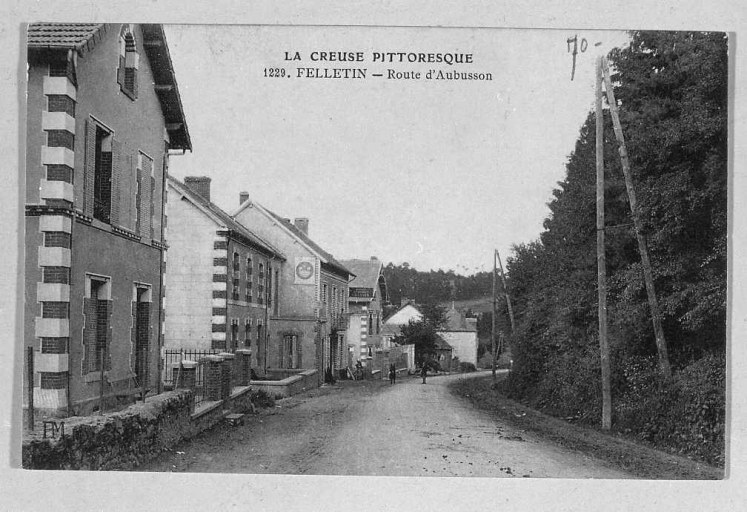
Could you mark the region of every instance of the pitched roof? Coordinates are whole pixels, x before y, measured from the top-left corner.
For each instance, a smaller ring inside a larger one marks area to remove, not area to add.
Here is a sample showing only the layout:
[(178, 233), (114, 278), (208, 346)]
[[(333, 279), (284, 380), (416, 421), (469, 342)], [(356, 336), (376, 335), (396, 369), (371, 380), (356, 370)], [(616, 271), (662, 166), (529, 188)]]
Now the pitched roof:
[(435, 343), (435, 349), (449, 350), (453, 350), (453, 348), (440, 334), (436, 334)]
[[(160, 103), (169, 137), (170, 149), (192, 150), (190, 137), (167, 43), (162, 24), (142, 24), (143, 46), (150, 62), (153, 75), (153, 84)], [(72, 49), (81, 54), (85, 51), (90, 50), (112, 24), (72, 23), (33, 23), (28, 26), (27, 37), (29, 50), (62, 49)]]
[(86, 47), (87, 43), (95, 39), (101, 29), (105, 27), (105, 24), (83, 23), (33, 23), (28, 26), (28, 43), (29, 47), (40, 48), (66, 48), (80, 50)]
[(182, 182), (171, 176), (168, 176), (168, 181), (182, 193), (196, 203), (207, 209), (212, 214), (229, 229), (237, 233), (248, 240), (254, 246), (278, 257), (283, 260), (286, 259), (282, 252), (260, 237), (248, 229), (216, 205), (204, 198)]
[(278, 222), (291, 231), (293, 235), (297, 237), (307, 245), (315, 252), (322, 256), (326, 263), (341, 273), (355, 276), (355, 273), (351, 272), (346, 266), (339, 262), (329, 253), (323, 249), (287, 219), (281, 217), (270, 210), (263, 207), (261, 207)]
[(358, 259), (353, 259), (349, 260), (343, 260), (340, 262), (357, 276), (348, 284), (352, 288), (371, 288), (376, 290), (383, 265), (381, 261), (377, 259), (368, 259), (364, 260)]
[(447, 311), (446, 316), (447, 321), (445, 331), (477, 331), (476, 324), (474, 321), (468, 321), (464, 315), (453, 307)]

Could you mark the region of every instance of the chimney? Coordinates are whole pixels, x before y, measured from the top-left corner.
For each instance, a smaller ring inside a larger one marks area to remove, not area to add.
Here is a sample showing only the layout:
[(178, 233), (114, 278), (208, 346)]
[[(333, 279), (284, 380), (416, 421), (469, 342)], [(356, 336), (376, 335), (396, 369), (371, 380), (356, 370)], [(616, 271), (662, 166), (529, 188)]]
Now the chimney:
[(378, 260), (379, 259), (375, 256), (371, 256), (370, 259), (371, 262), (377, 262)]
[(308, 236), (309, 220), (308, 218), (296, 218), (295, 217), (294, 222), (295, 227), (306, 235)]
[(211, 178), (206, 176), (188, 176), (190, 177), (185, 177), (184, 182), (187, 187), (199, 195), (206, 200), (210, 202), (210, 188)]
[(249, 193), (245, 191), (241, 191), (243, 192), (240, 192), (240, 196), (239, 205), (241, 205), (245, 203), (245, 202), (249, 200)]

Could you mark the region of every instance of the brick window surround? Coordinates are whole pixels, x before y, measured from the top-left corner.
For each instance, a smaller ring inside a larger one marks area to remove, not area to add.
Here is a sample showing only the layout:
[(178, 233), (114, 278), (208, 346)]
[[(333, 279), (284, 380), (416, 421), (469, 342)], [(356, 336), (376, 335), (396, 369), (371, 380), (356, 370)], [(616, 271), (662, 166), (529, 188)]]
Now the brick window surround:
[(70, 270), (68, 267), (54, 266), (47, 266), (43, 268), (43, 282), (46, 283), (69, 284), (70, 278)]

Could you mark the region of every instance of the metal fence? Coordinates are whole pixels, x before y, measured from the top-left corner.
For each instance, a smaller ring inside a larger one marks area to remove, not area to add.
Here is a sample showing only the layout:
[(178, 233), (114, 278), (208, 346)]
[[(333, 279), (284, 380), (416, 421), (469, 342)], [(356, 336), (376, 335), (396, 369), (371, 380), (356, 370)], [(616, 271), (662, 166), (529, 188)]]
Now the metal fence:
[(183, 350), (170, 350), (166, 349), (164, 356), (164, 369), (163, 382), (166, 387), (173, 389), (177, 387), (182, 370), (182, 361), (193, 361), (199, 363), (195, 369), (194, 399), (196, 406), (205, 400), (204, 364), (203, 360), (206, 356), (224, 353), (233, 353), (234, 349)]

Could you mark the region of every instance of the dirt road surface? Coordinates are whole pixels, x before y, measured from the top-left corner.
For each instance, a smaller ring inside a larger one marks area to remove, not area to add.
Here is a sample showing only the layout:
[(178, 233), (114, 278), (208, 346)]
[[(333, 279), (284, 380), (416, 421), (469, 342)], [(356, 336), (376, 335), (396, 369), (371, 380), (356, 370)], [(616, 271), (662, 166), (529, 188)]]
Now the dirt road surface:
[(138, 471), (164, 471), (339, 475), (522, 477), (595, 478), (632, 478), (629, 474), (611, 468), (593, 458), (561, 448), (523, 431), (513, 429), (450, 393), (446, 385), (454, 379), (469, 378), (480, 374), (431, 377), (424, 386), (418, 377), (403, 377), (393, 386), (383, 382), (344, 382), (335, 386), (327, 386), (303, 395), (278, 401), (276, 407), (256, 415), (247, 415), (245, 425), (232, 427), (221, 425), (179, 446), (141, 467)]

